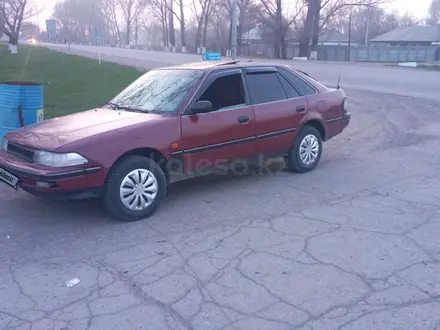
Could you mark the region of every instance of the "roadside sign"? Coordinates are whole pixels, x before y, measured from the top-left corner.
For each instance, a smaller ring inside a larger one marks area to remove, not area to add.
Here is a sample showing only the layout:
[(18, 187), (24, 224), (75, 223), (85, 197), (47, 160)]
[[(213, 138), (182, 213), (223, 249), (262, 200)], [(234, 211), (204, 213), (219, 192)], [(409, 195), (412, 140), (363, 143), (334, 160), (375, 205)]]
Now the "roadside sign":
[(37, 110), (37, 123), (42, 122), (44, 119), (44, 109), (41, 109)]
[(103, 45), (104, 43), (104, 29), (103, 27), (99, 25), (95, 25), (92, 30), (92, 39), (94, 44), (99, 45)]
[(221, 56), (220, 52), (205, 52), (202, 58), (204, 61), (217, 60), (221, 60)]
[(56, 20), (52, 19), (48, 19), (47, 21), (46, 19), (46, 28), (49, 41), (50, 42), (55, 42), (57, 39), (57, 27)]

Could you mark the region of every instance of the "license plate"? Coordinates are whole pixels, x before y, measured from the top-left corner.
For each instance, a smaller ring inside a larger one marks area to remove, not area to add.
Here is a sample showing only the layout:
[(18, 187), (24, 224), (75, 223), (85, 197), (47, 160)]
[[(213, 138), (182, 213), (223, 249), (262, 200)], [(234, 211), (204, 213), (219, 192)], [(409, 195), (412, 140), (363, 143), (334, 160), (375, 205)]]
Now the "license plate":
[(0, 169), (0, 180), (4, 182), (12, 187), (16, 189), (18, 184), (19, 178), (7, 171), (1, 168)]

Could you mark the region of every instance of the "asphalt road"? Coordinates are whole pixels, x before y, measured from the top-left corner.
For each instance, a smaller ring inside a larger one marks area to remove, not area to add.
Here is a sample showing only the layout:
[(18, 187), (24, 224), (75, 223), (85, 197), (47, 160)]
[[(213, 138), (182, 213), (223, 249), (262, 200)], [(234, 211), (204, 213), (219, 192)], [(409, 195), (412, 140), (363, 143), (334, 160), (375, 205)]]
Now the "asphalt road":
[[(330, 62), (291, 60), (262, 60), (257, 58), (252, 60), (263, 62), (283, 63), (305, 71), (326, 85), (336, 86), (339, 76), (341, 76), (341, 87), (407, 96), (426, 98), (440, 101), (440, 72), (389, 66), (383, 64), (361, 63)], [(117, 48), (77, 45), (70, 45), (70, 52), (98, 59), (107, 60), (143, 68), (151, 68), (200, 61), (200, 55), (148, 51)], [(47, 46), (60, 51), (69, 52), (69, 45), (49, 45)], [(241, 58), (242, 61), (248, 61), (250, 58)]]
[[(354, 120), (342, 135), (326, 143), (321, 164), (312, 173), (297, 175), (283, 171), (235, 176), (208, 176), (174, 184), (156, 216), (146, 221), (124, 224), (109, 219), (98, 201), (76, 202), (56, 202), (38, 199), (0, 185), (0, 329), (125, 329), (239, 329), (364, 330), (383, 329), (440, 330), (440, 147), (440, 102), (347, 88)], [(68, 289), (64, 282), (78, 277), (82, 282)]]

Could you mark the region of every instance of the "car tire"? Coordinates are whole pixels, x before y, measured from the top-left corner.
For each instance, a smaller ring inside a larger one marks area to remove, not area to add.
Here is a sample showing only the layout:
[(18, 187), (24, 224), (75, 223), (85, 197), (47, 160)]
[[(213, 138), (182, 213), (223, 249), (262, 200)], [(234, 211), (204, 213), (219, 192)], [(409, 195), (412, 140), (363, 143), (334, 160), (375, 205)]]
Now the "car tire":
[[(105, 188), (103, 199), (105, 207), (110, 214), (121, 221), (129, 222), (136, 221), (147, 218), (154, 214), (166, 194), (167, 184), (166, 176), (160, 165), (150, 158), (139, 156), (130, 156), (118, 162), (111, 171), (108, 176)], [(131, 197), (133, 197), (133, 203), (130, 204)]]
[(319, 163), (322, 153), (322, 139), (321, 135), (317, 129), (311, 126), (306, 125), (301, 130), (295, 139), (294, 145), (289, 152), (288, 156), (285, 158), (287, 167), (291, 171), (299, 173), (305, 173), (314, 169)]

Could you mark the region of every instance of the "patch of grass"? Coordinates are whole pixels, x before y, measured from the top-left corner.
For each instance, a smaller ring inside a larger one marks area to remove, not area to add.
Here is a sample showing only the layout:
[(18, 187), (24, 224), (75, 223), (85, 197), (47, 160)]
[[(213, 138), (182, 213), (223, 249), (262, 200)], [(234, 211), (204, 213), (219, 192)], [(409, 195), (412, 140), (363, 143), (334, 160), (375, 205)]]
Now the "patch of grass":
[(421, 68), (427, 70), (440, 71), (440, 65), (425, 65), (421, 64), (423, 65), (419, 65), (416, 67)]
[(111, 63), (102, 62), (100, 66), (97, 60), (51, 51), (45, 48), (25, 46), (19, 46), (19, 55), (10, 55), (6, 46), (0, 45), (0, 82), (13, 81), (37, 82), (44, 86), (45, 119), (69, 114), (101, 106), (111, 99), (143, 73), (133, 68), (126, 67)]
[(419, 69), (436, 71), (440, 71), (440, 65), (435, 65), (419, 64), (415, 67), (409, 67), (401, 66), (397, 64), (387, 64), (384, 66), (395, 67), (410, 69)]

